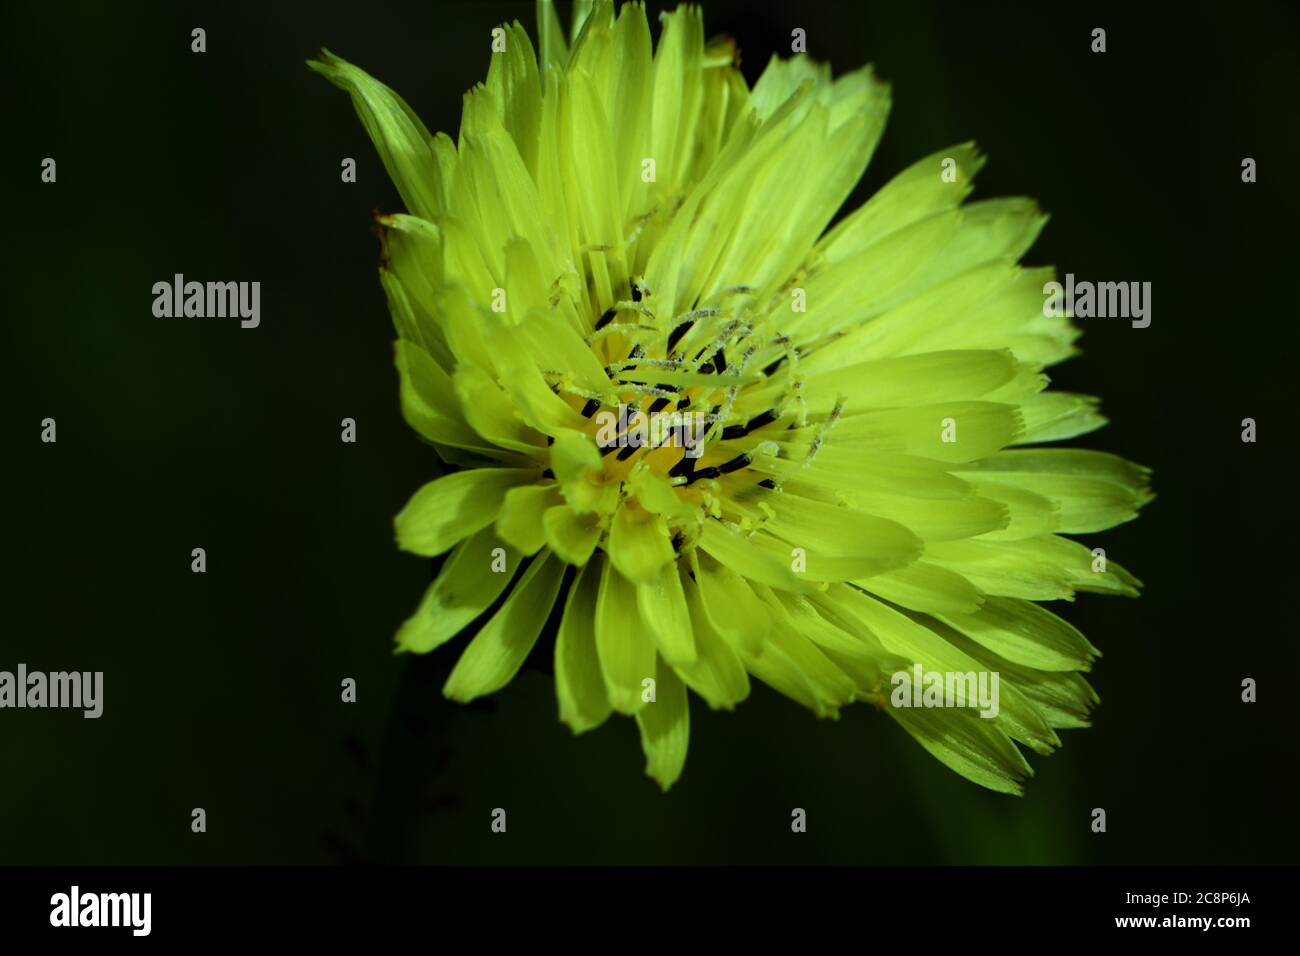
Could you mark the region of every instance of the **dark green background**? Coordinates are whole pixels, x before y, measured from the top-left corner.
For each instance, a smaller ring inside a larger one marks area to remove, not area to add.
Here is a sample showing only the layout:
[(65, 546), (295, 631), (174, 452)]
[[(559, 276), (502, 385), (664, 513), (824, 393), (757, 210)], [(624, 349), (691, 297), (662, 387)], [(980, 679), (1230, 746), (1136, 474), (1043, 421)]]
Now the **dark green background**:
[[(854, 204), (916, 158), (972, 137), (990, 154), (976, 196), (1033, 195), (1054, 217), (1027, 260), (1096, 280), (1152, 281), (1153, 326), (1083, 319), (1085, 355), (1052, 372), (1059, 387), (1100, 394), (1113, 424), (1086, 442), (1154, 466), (1157, 498), (1140, 521), (1090, 539), (1147, 582), (1140, 601), (1085, 596), (1064, 611), (1106, 653), (1092, 675), (1103, 700), (1092, 730), (1068, 732), (1019, 800), (987, 793), (953, 775), (866, 705), (824, 723), (760, 685), (735, 715), (695, 707), (685, 777), (665, 796), (645, 777), (634, 722), (620, 719), (577, 739), (558, 723), (550, 677), (530, 669), (483, 708), (451, 707), (437, 693), (460, 642), (426, 658), (394, 658), (390, 638), (429, 580), (430, 564), (395, 550), (390, 519), (437, 462), (401, 421), (370, 212), (400, 207), (347, 99), (302, 65), (323, 44), (398, 89), (434, 130), (457, 131), (461, 92), (486, 76), (491, 26), (516, 17), (533, 30), (532, 3), (86, 5), (28, 0), (7, 6), (0, 41), (7, 72), (4, 196), (5, 580), (0, 668), (104, 670), (106, 715), (96, 722), (65, 711), (0, 711), (0, 863), (468, 862), (1210, 863), (1298, 860), (1295, 325), (1299, 20), (1293, 3), (1052, 8), (1014, 4), (706, 3), (707, 30), (737, 36), (750, 80), (800, 26), (813, 53), (842, 72), (870, 60), (894, 86), (893, 118)], [(151, 287), (173, 276), (262, 282), (262, 324), (153, 318)], [(508, 809), (508, 835), (489, 833), (491, 808)], [(359, 183), (340, 183), (340, 158), (358, 159)], [(39, 443), (39, 421), (57, 418), (58, 444)], [(1108, 53), (1088, 52), (1092, 27), (1108, 29)], [(359, 443), (339, 442), (342, 417), (358, 420)], [(808, 833), (790, 833), (791, 807), (808, 810)], [(190, 833), (190, 808), (207, 809), (208, 833)], [(343, 677), (359, 681), (359, 703), (339, 702)], [(38, 181), (44, 156), (57, 158), (58, 184)], [(1240, 681), (1258, 679), (1259, 703), (1240, 703)], [(1240, 182), (1242, 157), (1259, 161), (1259, 183)], [(190, 573), (190, 550), (207, 548), (208, 573)], [(1239, 441), (1245, 416), (1259, 420), (1258, 444)], [(1091, 808), (1108, 810), (1108, 833), (1089, 831)], [(189, 52), (193, 26), (207, 29), (208, 53)]]

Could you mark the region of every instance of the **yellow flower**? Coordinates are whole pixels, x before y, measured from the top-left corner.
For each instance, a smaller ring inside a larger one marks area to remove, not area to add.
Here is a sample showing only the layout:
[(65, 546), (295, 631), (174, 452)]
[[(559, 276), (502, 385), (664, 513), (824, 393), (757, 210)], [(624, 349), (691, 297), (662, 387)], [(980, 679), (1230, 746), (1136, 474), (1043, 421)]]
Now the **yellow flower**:
[[(495, 33), (487, 82), (466, 94), (459, 140), (432, 134), (391, 90), (328, 52), (310, 65), (349, 93), (409, 211), (386, 217), (382, 279), (398, 335), (396, 354), (403, 416), (457, 470), (423, 486), (395, 519), (399, 546), (418, 555), (451, 554), (397, 639), (401, 649), (424, 653), (444, 644), (507, 595), (463, 651), (444, 692), (463, 702), (505, 687), (535, 644), (556, 601), (564, 601), (554, 658), (560, 717), (577, 733), (599, 726), (614, 710), (638, 720), (649, 774), (666, 788), (682, 773), (689, 735), (688, 688), (714, 708), (732, 708), (747, 696), (751, 674), (824, 717), (857, 700), (874, 701), (943, 762), (980, 785), (1015, 794), (1030, 768), (1015, 743), (1044, 754), (1059, 745), (1056, 728), (1083, 726), (1096, 696), (1081, 676), (1098, 653), (1076, 629), (1036, 603), (1090, 591), (1136, 595), (1137, 581), (1062, 534), (1092, 533), (1130, 519), (1148, 499), (1145, 470), (1104, 452), (1023, 447), (1082, 435), (1104, 424), (1091, 397), (1047, 391), (1042, 368), (1073, 355), (1070, 319), (1044, 314), (1042, 287), (1053, 271), (1017, 266), (1046, 220), (1025, 198), (964, 203), (983, 158), (967, 143), (919, 161), (827, 232), (882, 135), (890, 92), (867, 67), (838, 78), (805, 56), (773, 61), (749, 90), (728, 40), (706, 43), (698, 8), (668, 13), (655, 50), (642, 5), (598, 3), (577, 19), (570, 49), (548, 3), (540, 3), (541, 59), (517, 22)], [(914, 706), (898, 675), (998, 675), (996, 707)]]

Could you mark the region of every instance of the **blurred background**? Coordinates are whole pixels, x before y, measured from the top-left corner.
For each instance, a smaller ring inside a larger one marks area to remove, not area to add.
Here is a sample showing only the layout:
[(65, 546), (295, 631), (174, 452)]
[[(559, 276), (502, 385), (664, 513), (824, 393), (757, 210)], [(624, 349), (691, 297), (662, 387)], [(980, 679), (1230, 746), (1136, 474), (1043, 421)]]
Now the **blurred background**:
[[(430, 564), (394, 548), (390, 519), (438, 463), (401, 420), (371, 211), (401, 208), (347, 98), (303, 64), (324, 45), (397, 89), (432, 129), (457, 133), (462, 92), (487, 76), (491, 27), (518, 18), (535, 34), (532, 4), (510, 2), (112, 5), (21, 0), (7, 5), (0, 46), (8, 66), (3, 343), (6, 562), (0, 669), (103, 670), (105, 715), (95, 722), (70, 711), (0, 710), (0, 864), (425, 862), (430, 863), (1297, 863), (1298, 603), (1294, 370), (1300, 14), (1293, 3), (1053, 6), (1007, 3), (706, 2), (707, 31), (736, 36), (750, 83), (801, 26), (811, 54), (843, 72), (870, 60), (894, 88), (892, 120), (850, 209), (915, 159), (973, 137), (989, 156), (975, 196), (1035, 196), (1053, 218), (1027, 260), (1092, 280), (1152, 281), (1152, 327), (1084, 319), (1083, 355), (1051, 372), (1058, 387), (1101, 395), (1112, 424), (1086, 442), (1153, 466), (1156, 498), (1139, 521), (1088, 539), (1146, 582), (1139, 601), (1088, 595), (1062, 611), (1105, 652), (1090, 678), (1102, 697), (1092, 730), (1067, 732), (1018, 800), (982, 791), (935, 762), (891, 721), (863, 705), (825, 723), (761, 685), (734, 715), (694, 706), (687, 772), (666, 796), (645, 775), (634, 722), (618, 718), (576, 739), (557, 720), (551, 677), (532, 667), (483, 707), (450, 706), (438, 692), (462, 642), (423, 658), (393, 656), (391, 638), (430, 580)], [(152, 284), (179, 272), (195, 279), (261, 281), (261, 328), (242, 331), (237, 321), (153, 318)], [(508, 810), (508, 836), (489, 832), (495, 807)], [(808, 833), (790, 833), (792, 807), (808, 810)], [(57, 419), (58, 444), (38, 442), (44, 417)], [(340, 183), (341, 158), (357, 159), (358, 183)], [(358, 421), (358, 443), (339, 442), (341, 418)], [(1240, 442), (1242, 418), (1258, 420), (1258, 443)], [(192, 548), (207, 549), (207, 574), (190, 573)], [(1240, 702), (1242, 678), (1258, 680), (1258, 703)], [(45, 156), (57, 159), (57, 185), (39, 182)], [(1258, 183), (1241, 183), (1242, 158), (1258, 160)], [(1093, 27), (1107, 29), (1107, 53), (1089, 52)], [(1092, 808), (1107, 809), (1108, 832), (1090, 832)], [(192, 28), (207, 30), (207, 53), (190, 53)], [(190, 832), (193, 807), (207, 810), (207, 833)], [(357, 703), (340, 702), (342, 679), (357, 680)]]

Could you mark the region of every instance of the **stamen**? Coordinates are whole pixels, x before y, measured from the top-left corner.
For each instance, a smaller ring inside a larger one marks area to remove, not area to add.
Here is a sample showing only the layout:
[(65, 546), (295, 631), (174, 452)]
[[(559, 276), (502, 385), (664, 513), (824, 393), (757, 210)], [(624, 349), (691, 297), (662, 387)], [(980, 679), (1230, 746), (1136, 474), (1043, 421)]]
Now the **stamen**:
[(684, 366), (680, 360), (670, 359), (653, 359), (635, 355), (630, 355), (628, 361), (610, 366), (606, 369), (607, 373), (625, 371), (641, 367), (647, 367), (671, 370), (681, 370)]
[(677, 326), (671, 331), (667, 340), (666, 351), (671, 352), (677, 343), (681, 338), (692, 326), (693, 322), (683, 322)]
[(687, 478), (685, 483), (689, 483), (689, 477), (694, 470), (697, 459), (689, 457), (684, 455), (668, 472), (669, 478)]
[(688, 476), (687, 485), (691, 484), (698, 480), (704, 480), (716, 478), (722, 473), (718, 467), (711, 466), (695, 472)]
[(680, 389), (680, 386), (658, 386), (632, 381), (620, 381), (620, 387), (628, 388), (643, 396), (653, 396), (670, 399), (676, 398)]
[(751, 285), (738, 285), (723, 289), (719, 294), (719, 298), (723, 298), (734, 295), (752, 295), (755, 290)]
[(752, 460), (752, 455), (749, 453), (743, 453), (717, 467), (719, 474), (727, 474), (741, 469), (748, 466)]
[(806, 469), (813, 463), (823, 444), (826, 433), (836, 424), (844, 408), (845, 400), (843, 396), (838, 396), (836, 403), (829, 415), (822, 422), (818, 424), (810, 444), (808, 453), (801, 467)]
[(682, 321), (693, 321), (700, 318), (714, 317), (721, 314), (719, 309), (715, 308), (702, 308), (687, 312), (677, 318)]
[(772, 408), (751, 419), (742, 425), (733, 425), (724, 427), (721, 437), (725, 440), (732, 440), (743, 437), (751, 432), (777, 421), (779, 417)]
[(547, 369), (541, 369), (542, 376), (559, 378), (559, 381), (551, 384), (552, 391), (576, 396), (588, 401), (603, 402), (608, 396), (574, 385), (568, 381), (565, 373)]
[(608, 325), (593, 332), (586, 340), (589, 345), (593, 345), (607, 336), (615, 334), (622, 334), (632, 331), (656, 332), (660, 331), (656, 326), (634, 323), (623, 323), (612, 325)]

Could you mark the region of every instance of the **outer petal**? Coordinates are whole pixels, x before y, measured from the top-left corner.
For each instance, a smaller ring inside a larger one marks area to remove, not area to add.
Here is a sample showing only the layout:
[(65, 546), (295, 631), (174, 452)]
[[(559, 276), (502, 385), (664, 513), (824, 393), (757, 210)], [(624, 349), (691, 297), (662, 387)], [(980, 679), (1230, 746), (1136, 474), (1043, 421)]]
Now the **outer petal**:
[(586, 565), (594, 552), (602, 531), (603, 525), (600, 516), (594, 513), (579, 513), (568, 505), (558, 505), (547, 510), (543, 516), (543, 526), (547, 541), (552, 550), (567, 563), (579, 566)]
[(622, 502), (613, 519), (609, 534), (608, 551), (611, 560), (625, 577), (639, 584), (652, 584), (658, 581), (663, 570), (672, 562), (674, 555), (670, 539), (662, 518), (646, 511), (629, 499)]
[[(491, 528), (484, 528), (459, 544), (445, 561), (436, 579), (426, 591), (417, 610), (399, 629), (396, 640), (402, 650), (423, 653), (440, 646), (483, 613), (494, 603), (513, 578), (519, 566), (519, 554), (495, 536)], [(505, 571), (497, 572), (492, 569), (494, 558), (493, 551), (498, 548), (505, 550)]]
[(647, 758), (646, 771), (665, 791), (680, 777), (686, 759), (689, 737), (689, 705), (685, 685), (667, 664), (660, 657), (656, 674), (656, 692), (654, 701), (645, 705), (636, 715), (643, 749)]
[(523, 485), (512, 488), (506, 493), (501, 510), (496, 520), (496, 532), (526, 555), (536, 554), (547, 542), (544, 520), (545, 510), (558, 505), (562, 499), (557, 487), (551, 483), (543, 485)]
[(611, 712), (597, 651), (595, 623), (601, 568), (589, 564), (579, 570), (569, 589), (563, 617), (556, 640), (554, 661), (555, 681), (560, 719), (578, 734), (602, 724)]
[(538, 473), (528, 469), (483, 468), (455, 472), (428, 483), (416, 492), (395, 519), (398, 544), (402, 549), (426, 556), (439, 555), (467, 536), (492, 523), (500, 510), (505, 495), (509, 489), (534, 479)]
[(1061, 618), (1037, 604), (1005, 598), (988, 598), (978, 613), (942, 615), (941, 619), (979, 644), (1009, 660), (1042, 671), (1064, 671), (1087, 670), (1098, 652), (1077, 629)]
[(354, 107), (378, 151), (385, 167), (410, 211), (432, 222), (445, 210), (442, 192), (444, 177), (434, 153), (433, 140), (425, 126), (405, 102), (390, 89), (358, 68), (326, 51), (322, 51), (320, 60), (308, 61), (308, 66), (351, 95)]
[(653, 583), (637, 585), (637, 603), (639, 612), (654, 634), (659, 653), (675, 665), (693, 663), (696, 657), (691, 614), (687, 604), (679, 569), (674, 562), (663, 568), (658, 579)]
[(564, 565), (547, 553), (543, 553), (529, 566), (505, 603), (480, 631), (464, 651), (444, 686), (443, 693), (449, 698), (463, 702), (494, 692), (509, 683), (531, 650), (550, 614), (564, 573)]
[(654, 677), (656, 654), (653, 634), (637, 609), (635, 586), (621, 575), (607, 559), (602, 566), (595, 622), (595, 635), (601, 670), (611, 706), (620, 713), (633, 714), (646, 705), (643, 696), (643, 680)]
[(717, 632), (710, 622), (702, 604), (699, 587), (690, 579), (683, 581), (692, 617), (694, 638), (697, 655), (695, 662), (675, 668), (688, 686), (707, 701), (712, 708), (730, 710), (747, 697), (750, 690), (748, 676), (743, 663), (731, 644)]
[(1032, 774), (1032, 770), (1016, 747), (1004, 733), (990, 722), (963, 710), (889, 707), (887, 711), (930, 753), (957, 773), (976, 783), (998, 792), (1020, 795), (1024, 792), (1019, 782)]

